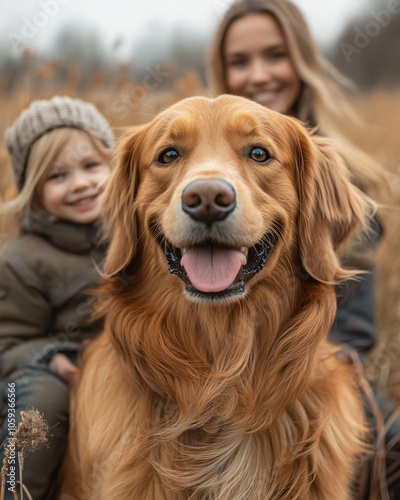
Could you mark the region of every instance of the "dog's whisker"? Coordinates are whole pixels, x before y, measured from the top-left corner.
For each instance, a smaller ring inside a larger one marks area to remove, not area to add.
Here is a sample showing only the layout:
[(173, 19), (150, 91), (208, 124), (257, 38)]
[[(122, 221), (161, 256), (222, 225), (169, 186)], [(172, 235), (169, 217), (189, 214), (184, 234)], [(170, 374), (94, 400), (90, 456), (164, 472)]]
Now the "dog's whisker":
[(157, 108), (143, 101), (136, 99), (132, 99), (133, 101), (143, 106), (145, 106), (154, 110), (158, 113), (157, 114), (162, 110), (161, 108)]
[(158, 113), (151, 113), (139, 112), (135, 112), (135, 115), (142, 116), (146, 117), (147, 118), (153, 119), (157, 114)]

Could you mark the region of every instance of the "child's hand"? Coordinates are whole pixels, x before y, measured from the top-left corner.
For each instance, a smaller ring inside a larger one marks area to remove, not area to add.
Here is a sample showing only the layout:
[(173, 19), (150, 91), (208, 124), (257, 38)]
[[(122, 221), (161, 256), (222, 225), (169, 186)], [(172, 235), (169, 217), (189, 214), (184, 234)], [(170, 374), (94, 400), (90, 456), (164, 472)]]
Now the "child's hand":
[(51, 370), (56, 373), (67, 382), (71, 382), (73, 375), (77, 372), (77, 367), (70, 361), (68, 357), (63, 354), (59, 353), (53, 356), (50, 361), (48, 365)]

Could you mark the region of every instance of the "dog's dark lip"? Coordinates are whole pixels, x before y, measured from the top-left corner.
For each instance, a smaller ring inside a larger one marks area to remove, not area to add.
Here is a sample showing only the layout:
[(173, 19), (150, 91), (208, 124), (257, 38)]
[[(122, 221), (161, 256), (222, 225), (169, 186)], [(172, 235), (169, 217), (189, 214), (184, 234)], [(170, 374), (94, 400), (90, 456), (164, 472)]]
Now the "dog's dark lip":
[[(227, 298), (242, 295), (245, 291), (245, 285), (249, 280), (263, 269), (277, 241), (277, 231), (268, 231), (258, 243), (248, 249), (247, 260), (247, 264), (241, 267), (234, 282), (226, 289), (220, 292), (213, 292), (205, 293), (195, 288), (190, 281), (185, 270), (181, 265), (182, 253), (181, 249), (175, 247), (168, 241), (160, 230), (156, 229), (156, 225), (152, 225), (153, 229), (153, 234), (164, 252), (168, 263), (169, 272), (176, 275), (184, 281), (188, 293), (194, 297), (211, 300)], [(223, 246), (211, 241), (205, 241), (195, 246)]]

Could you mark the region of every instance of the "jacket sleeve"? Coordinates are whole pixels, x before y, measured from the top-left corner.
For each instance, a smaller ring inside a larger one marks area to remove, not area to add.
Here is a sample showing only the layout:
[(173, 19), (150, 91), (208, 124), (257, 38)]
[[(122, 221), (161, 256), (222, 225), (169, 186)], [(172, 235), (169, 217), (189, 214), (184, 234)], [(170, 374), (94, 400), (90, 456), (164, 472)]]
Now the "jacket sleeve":
[(378, 335), (376, 323), (376, 273), (375, 266), (377, 245), (382, 234), (382, 228), (378, 220), (374, 219), (367, 234), (351, 241), (346, 253), (343, 257), (343, 264), (349, 268), (367, 271), (353, 280), (349, 280), (337, 286), (336, 291), (338, 307), (337, 314), (329, 338), (336, 343), (344, 343), (351, 346), (360, 353), (368, 352), (376, 346)]
[(30, 364), (37, 353), (49, 341), (47, 337), (51, 320), (52, 306), (45, 293), (44, 286), (35, 270), (23, 259), (18, 255), (16, 245), (8, 245), (0, 256), (0, 374), (2, 378), (22, 364)]

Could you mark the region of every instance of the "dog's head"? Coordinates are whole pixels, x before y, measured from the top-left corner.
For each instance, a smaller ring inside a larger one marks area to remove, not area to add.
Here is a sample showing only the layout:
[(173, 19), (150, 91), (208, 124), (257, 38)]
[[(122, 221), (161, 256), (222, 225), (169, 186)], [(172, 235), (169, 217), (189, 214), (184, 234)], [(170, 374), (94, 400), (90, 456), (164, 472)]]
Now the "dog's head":
[(105, 194), (105, 221), (112, 240), (106, 266), (107, 275), (115, 275), (128, 266), (140, 268), (142, 272), (156, 280), (168, 271), (180, 277), (170, 276), (174, 286), (184, 287), (187, 296), (199, 299), (228, 299), (240, 297), (259, 280), (269, 274), (278, 280), (284, 266), (298, 266), (316, 281), (330, 282), (347, 276), (336, 258), (336, 249), (357, 226), (365, 222), (365, 208), (369, 202), (349, 181), (348, 171), (341, 158), (326, 140), (310, 135), (298, 121), (239, 97), (222, 96), (214, 100), (198, 97), (187, 99), (164, 111), (148, 124), (134, 129), (121, 141), (118, 152), (119, 162)]

